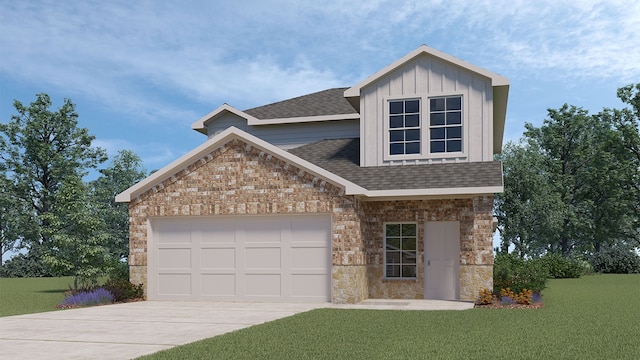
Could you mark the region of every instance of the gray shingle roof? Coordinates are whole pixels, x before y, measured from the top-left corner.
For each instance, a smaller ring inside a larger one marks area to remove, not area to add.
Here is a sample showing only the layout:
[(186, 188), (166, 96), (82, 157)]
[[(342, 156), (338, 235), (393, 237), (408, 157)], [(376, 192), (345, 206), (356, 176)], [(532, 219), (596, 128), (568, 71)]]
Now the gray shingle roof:
[(368, 190), (395, 190), (418, 189), (481, 187), (503, 186), (501, 162), (496, 161), (484, 162), (393, 166), (365, 167), (359, 167), (359, 157), (360, 143), (359, 139), (335, 139), (320, 141), (289, 150), (293, 154), (358, 185)]
[(274, 103), (245, 110), (244, 112), (259, 119), (287, 118), (329, 115), (350, 114), (358, 113), (344, 97), (344, 91), (348, 88), (334, 88)]

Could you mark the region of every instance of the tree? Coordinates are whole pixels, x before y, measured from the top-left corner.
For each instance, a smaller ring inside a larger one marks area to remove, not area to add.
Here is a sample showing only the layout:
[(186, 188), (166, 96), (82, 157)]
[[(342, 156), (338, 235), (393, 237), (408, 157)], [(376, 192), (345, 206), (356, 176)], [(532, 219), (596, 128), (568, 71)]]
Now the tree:
[(146, 172), (142, 165), (141, 159), (133, 152), (129, 150), (122, 150), (113, 159), (110, 166), (100, 171), (101, 175), (94, 181), (90, 183), (91, 191), (91, 200), (94, 205), (95, 216), (103, 220), (105, 236), (107, 237), (106, 244), (110, 253), (119, 260), (123, 260), (128, 257), (129, 249), (129, 221), (128, 204), (115, 202), (115, 196), (146, 177)]
[(526, 123), (526, 130), (520, 143), (506, 145), (503, 154), (499, 157), (504, 163), (505, 192), (496, 196), (496, 214), (502, 239), (501, 251), (506, 252), (510, 245), (514, 245), (520, 256), (536, 256), (548, 252), (559, 253), (566, 257), (575, 255), (588, 256), (621, 242), (629, 242), (632, 238), (638, 246), (638, 231), (640, 223), (640, 137), (638, 131), (638, 122), (640, 99), (640, 84), (619, 89), (618, 95), (624, 102), (632, 105), (632, 109), (613, 110), (607, 109), (596, 115), (590, 115), (583, 109), (566, 104), (558, 109), (549, 109), (549, 116), (539, 128)]
[(560, 197), (554, 191), (551, 185), (553, 181), (551, 173), (546, 170), (544, 158), (540, 150), (534, 142), (529, 143), (522, 141), (518, 143), (507, 143), (498, 159), (503, 162), (504, 174), (504, 192), (496, 196), (495, 207), (495, 213), (499, 224), (498, 229), (502, 238), (500, 252), (507, 253), (511, 244), (520, 257), (527, 255), (538, 255), (546, 251), (549, 242), (554, 241), (559, 231), (562, 205)]
[(21, 245), (36, 253), (43, 253), (39, 248), (47, 248), (51, 242), (51, 236), (57, 233), (60, 222), (55, 219), (52, 209), (65, 207), (64, 201), (69, 201), (68, 197), (57, 196), (64, 182), (80, 179), (90, 170), (107, 159), (104, 150), (90, 146), (95, 137), (90, 135), (87, 129), (78, 127), (75, 106), (69, 99), (65, 99), (63, 104), (57, 111), (51, 111), (52, 101), (47, 94), (36, 94), (36, 100), (27, 107), (18, 101), (13, 102), (18, 115), (13, 115), (8, 123), (0, 123), (0, 167), (6, 171), (6, 183), (11, 199), (5, 202), (11, 208), (12, 214), (22, 219), (11, 231), (19, 237)]
[(605, 109), (597, 115), (601, 121), (611, 123), (616, 133), (616, 138), (611, 144), (612, 149), (620, 155), (616, 158), (616, 163), (619, 170), (619, 181), (617, 190), (624, 193), (624, 197), (619, 206), (625, 210), (625, 217), (614, 220), (626, 225), (620, 232), (613, 235), (634, 247), (640, 247), (640, 133), (639, 129), (640, 119), (640, 83), (628, 85), (617, 90), (617, 95), (622, 102), (631, 106), (623, 109)]
[(95, 284), (100, 276), (105, 275), (109, 268), (114, 265), (116, 259), (110, 254), (106, 245), (107, 237), (104, 231), (104, 221), (93, 214), (87, 186), (79, 177), (67, 177), (59, 187), (59, 191), (55, 195), (55, 201), (50, 213), (46, 215), (51, 228), (56, 230), (47, 235), (49, 242), (44, 253), (43, 260), (58, 275), (74, 275), (74, 289), (78, 289), (78, 283), (89, 284)]

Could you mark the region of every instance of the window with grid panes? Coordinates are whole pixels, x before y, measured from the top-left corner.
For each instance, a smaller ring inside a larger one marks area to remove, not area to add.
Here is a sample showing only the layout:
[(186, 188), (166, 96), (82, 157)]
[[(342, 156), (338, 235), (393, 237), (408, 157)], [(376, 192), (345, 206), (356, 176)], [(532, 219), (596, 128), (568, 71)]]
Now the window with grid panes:
[(389, 101), (389, 155), (419, 154), (421, 152), (420, 107), (420, 99), (408, 99), (406, 100), (397, 100)]
[(406, 278), (415, 279), (417, 272), (417, 225), (414, 223), (398, 224), (385, 224), (385, 278)]
[(430, 153), (462, 152), (462, 96), (448, 96), (448, 97), (429, 98), (429, 129)]

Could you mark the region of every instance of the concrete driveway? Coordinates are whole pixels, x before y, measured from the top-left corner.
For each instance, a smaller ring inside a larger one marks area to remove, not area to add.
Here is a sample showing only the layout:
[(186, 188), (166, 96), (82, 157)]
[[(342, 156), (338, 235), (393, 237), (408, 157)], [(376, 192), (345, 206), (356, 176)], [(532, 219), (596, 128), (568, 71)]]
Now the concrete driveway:
[(357, 304), (296, 304), (284, 303), (147, 301), (5, 317), (0, 317), (0, 359), (129, 359), (270, 321), (318, 308), (397, 310), (464, 310), (473, 308), (473, 303), (453, 301), (431, 300), (395, 300), (369, 299)]
[(0, 359), (129, 359), (251, 326), (285, 317), (317, 308), (330, 306), (330, 304), (302, 304), (207, 302), (169, 302), (146, 301), (6, 317), (0, 317)]

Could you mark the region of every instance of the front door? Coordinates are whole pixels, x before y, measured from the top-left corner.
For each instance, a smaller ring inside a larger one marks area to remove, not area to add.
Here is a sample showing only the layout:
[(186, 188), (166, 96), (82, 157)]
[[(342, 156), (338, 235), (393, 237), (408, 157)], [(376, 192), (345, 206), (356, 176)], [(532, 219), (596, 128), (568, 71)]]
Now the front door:
[(424, 295), (425, 299), (435, 299), (452, 300), (459, 299), (459, 275), (460, 253), (460, 223), (457, 221), (445, 221), (443, 222), (426, 222), (425, 228), (424, 247), (425, 251), (424, 274)]

